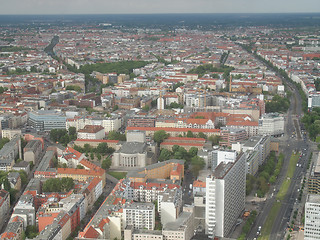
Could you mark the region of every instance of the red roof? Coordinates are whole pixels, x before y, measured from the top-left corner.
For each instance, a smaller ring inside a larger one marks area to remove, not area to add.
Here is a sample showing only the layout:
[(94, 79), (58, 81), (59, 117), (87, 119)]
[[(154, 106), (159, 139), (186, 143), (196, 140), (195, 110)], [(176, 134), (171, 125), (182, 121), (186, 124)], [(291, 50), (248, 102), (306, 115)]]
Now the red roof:
[(202, 143), (194, 143), (178, 142), (163, 142), (159, 145), (161, 146), (162, 145), (172, 145), (187, 146), (197, 146), (202, 147), (205, 145)]
[(77, 158), (79, 159), (81, 156), (83, 154), (70, 147), (67, 147), (64, 151), (64, 153), (69, 153), (67, 152), (73, 153), (76, 157)]
[(99, 142), (104, 143), (102, 142), (109, 143), (117, 143), (120, 141), (118, 140), (107, 140), (91, 139), (76, 139), (75, 142), (79, 141), (79, 142), (83, 141), (81, 142)]
[(126, 130), (133, 130), (150, 131), (156, 131), (163, 130), (169, 132), (189, 132), (187, 131), (196, 132), (213, 133), (220, 133), (220, 129), (207, 129), (189, 128), (179, 128), (161, 127), (127, 127)]
[(258, 122), (248, 121), (231, 121), (227, 123), (226, 126), (258, 126)]
[(82, 237), (92, 239), (96, 239), (101, 235), (91, 226), (83, 233)]
[(195, 138), (179, 137), (169, 137), (165, 140), (168, 141), (173, 140), (188, 141), (192, 141), (203, 142), (207, 141), (203, 138)]
[(199, 180), (195, 180), (193, 183), (193, 187), (197, 187), (206, 188), (206, 182), (203, 182)]

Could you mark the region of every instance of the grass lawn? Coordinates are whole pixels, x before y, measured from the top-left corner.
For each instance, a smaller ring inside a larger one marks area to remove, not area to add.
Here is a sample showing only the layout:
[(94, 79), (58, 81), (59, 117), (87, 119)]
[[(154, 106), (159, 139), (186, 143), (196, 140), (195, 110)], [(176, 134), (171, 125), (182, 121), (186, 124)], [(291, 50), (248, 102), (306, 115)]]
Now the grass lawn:
[(279, 202), (275, 202), (272, 207), (269, 213), (265, 223), (262, 228), (261, 233), (261, 237), (260, 235), (259, 240), (269, 240), (270, 234), (271, 233), (274, 221), (276, 219), (281, 206), (281, 201), (284, 200), (291, 182), (291, 178), (292, 178), (296, 167), (297, 161), (298, 163), (300, 153), (296, 153), (298, 154), (292, 154), (290, 160), (288, 169), (286, 175), (285, 179), (282, 184), (276, 197), (276, 199), (280, 201)]
[(107, 173), (114, 177), (120, 180), (120, 179), (125, 178), (127, 173), (125, 172), (109, 172)]
[(269, 213), (265, 223), (264, 224), (261, 231), (261, 236), (260, 234), (259, 240), (269, 240), (270, 233), (272, 230), (273, 225), (274, 221), (276, 218), (281, 207), (281, 202), (275, 202), (272, 207)]

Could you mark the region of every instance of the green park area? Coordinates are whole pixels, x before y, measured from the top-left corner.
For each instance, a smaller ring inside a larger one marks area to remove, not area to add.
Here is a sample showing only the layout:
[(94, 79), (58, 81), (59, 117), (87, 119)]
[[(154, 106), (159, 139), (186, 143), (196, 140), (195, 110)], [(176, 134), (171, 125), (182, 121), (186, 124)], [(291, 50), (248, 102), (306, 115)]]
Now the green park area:
[(125, 178), (127, 173), (125, 172), (108, 172), (108, 174), (118, 179), (119, 180), (123, 178)]
[(281, 203), (284, 199), (286, 195), (290, 185), (295, 169), (297, 163), (299, 158), (299, 153), (295, 153), (297, 154), (292, 154), (290, 160), (286, 175), (284, 180), (278, 192), (276, 197), (276, 201), (273, 205), (270, 211), (265, 223), (262, 228), (261, 233), (261, 237), (260, 235), (259, 240), (269, 240), (269, 238), (271, 234), (272, 228), (279, 211), (281, 207)]

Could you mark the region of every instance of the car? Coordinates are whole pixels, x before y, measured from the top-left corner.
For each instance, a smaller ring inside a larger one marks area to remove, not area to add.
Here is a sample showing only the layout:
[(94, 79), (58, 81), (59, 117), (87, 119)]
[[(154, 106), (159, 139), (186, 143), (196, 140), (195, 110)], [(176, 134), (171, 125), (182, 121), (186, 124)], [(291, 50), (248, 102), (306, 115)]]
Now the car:
[(261, 226), (259, 226), (258, 228), (259, 232), (261, 230)]

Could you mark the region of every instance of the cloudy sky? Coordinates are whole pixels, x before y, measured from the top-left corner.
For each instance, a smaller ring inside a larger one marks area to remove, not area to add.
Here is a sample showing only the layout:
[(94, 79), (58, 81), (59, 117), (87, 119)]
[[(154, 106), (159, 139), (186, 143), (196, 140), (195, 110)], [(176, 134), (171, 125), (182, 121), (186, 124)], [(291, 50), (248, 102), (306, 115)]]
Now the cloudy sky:
[(310, 12), (320, 12), (320, 0), (1, 0), (0, 14), (88, 14), (104, 14), (127, 13), (282, 13), (301, 12), (305, 13)]

